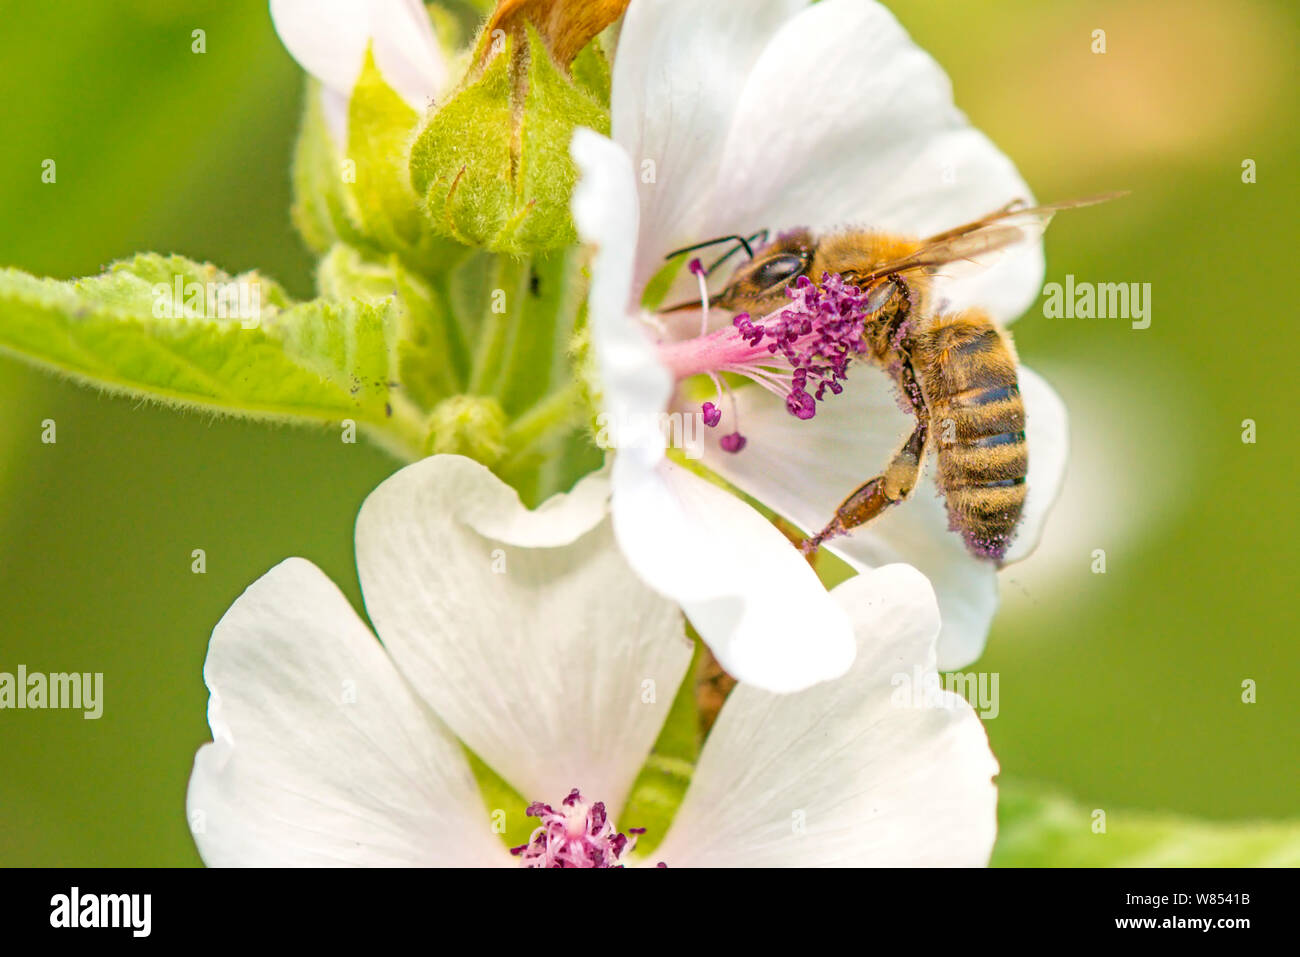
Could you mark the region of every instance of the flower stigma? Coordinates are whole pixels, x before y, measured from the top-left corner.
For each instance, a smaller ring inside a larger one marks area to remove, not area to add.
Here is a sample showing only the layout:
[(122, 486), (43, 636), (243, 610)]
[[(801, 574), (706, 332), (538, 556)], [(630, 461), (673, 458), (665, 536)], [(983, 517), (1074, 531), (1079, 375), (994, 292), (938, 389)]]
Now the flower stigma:
[(541, 823), (532, 833), (527, 843), (511, 849), (511, 854), (519, 858), (522, 866), (528, 868), (612, 868), (625, 867), (624, 859), (634, 848), (638, 836), (645, 833), (645, 828), (629, 828), (628, 835), (616, 832), (603, 802), (585, 803), (578, 788), (574, 788), (563, 801), (559, 810), (541, 802), (533, 802), (526, 810), (527, 816), (540, 818)]

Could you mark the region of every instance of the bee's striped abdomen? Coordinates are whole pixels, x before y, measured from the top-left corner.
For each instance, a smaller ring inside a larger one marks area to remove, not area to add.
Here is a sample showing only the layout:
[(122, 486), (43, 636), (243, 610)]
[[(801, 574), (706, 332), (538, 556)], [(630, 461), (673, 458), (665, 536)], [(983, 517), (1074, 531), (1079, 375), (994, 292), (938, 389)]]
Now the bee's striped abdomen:
[(1008, 338), (983, 312), (972, 310), (933, 318), (917, 336), (913, 355), (930, 410), (932, 448), (937, 451), (940, 486), (947, 501), (951, 529), (961, 534), (971, 552), (983, 558), (1002, 559), (1012, 538), (1026, 499), (1027, 454), (1024, 408), (1018, 385), (1015, 353)]

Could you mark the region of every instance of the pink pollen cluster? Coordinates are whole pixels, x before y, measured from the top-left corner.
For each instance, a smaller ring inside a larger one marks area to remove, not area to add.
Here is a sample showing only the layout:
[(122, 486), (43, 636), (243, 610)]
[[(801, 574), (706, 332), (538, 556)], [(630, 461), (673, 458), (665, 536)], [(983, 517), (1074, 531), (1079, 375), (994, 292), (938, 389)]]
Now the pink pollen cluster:
[(635, 845), (637, 836), (644, 833), (644, 829), (636, 828), (629, 829), (630, 837), (615, 832), (603, 802), (585, 804), (579, 791), (575, 787), (563, 801), (560, 810), (536, 801), (527, 808), (526, 815), (540, 819), (541, 823), (533, 832), (527, 843), (511, 849), (511, 854), (520, 858), (522, 866), (530, 868), (614, 868), (626, 866), (620, 861)]
[(845, 282), (839, 274), (823, 273), (821, 286), (817, 286), (805, 275), (786, 290), (793, 302), (763, 323), (755, 323), (743, 312), (732, 320), (736, 330), (752, 347), (764, 343), (769, 354), (782, 357), (793, 370), (786, 399), (787, 410), (801, 420), (812, 419), (816, 413), (816, 403), (824, 400), (827, 392), (841, 394), (850, 360), (863, 350), (862, 338), (866, 319), (864, 306), (866, 294)]
[[(739, 373), (784, 398), (788, 412), (801, 420), (811, 420), (827, 394), (840, 395), (851, 359), (864, 351), (863, 331), (870, 318), (867, 293), (845, 282), (839, 274), (824, 273), (819, 286), (804, 275), (785, 291), (792, 302), (757, 322), (747, 312), (735, 315), (731, 328), (661, 347), (661, 356), (679, 377), (701, 373), (712, 375), (717, 384), (717, 372)], [(719, 439), (721, 449), (733, 453), (743, 450), (748, 440), (738, 430)], [(721, 410), (711, 401), (702, 404), (703, 423), (711, 429), (721, 422)]]

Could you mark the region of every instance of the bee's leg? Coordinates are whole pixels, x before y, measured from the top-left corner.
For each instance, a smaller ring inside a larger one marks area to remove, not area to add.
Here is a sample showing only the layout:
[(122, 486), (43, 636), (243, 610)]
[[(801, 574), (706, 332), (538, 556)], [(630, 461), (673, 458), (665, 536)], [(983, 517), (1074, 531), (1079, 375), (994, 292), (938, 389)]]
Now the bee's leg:
[(928, 417), (920, 414), (916, 427), (884, 472), (865, 483), (841, 503), (830, 523), (814, 536), (804, 541), (800, 547), (805, 554), (810, 555), (825, 541), (838, 537), (872, 520), (886, 509), (904, 500), (916, 484), (923, 458), (928, 430)]

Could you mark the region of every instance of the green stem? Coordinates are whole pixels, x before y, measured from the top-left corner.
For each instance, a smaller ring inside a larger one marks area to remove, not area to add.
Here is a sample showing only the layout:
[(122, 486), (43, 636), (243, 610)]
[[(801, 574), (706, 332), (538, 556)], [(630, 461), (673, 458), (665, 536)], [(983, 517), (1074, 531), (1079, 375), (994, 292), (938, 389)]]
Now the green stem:
[(362, 423), (362, 428), (372, 440), (398, 459), (407, 462), (417, 461), (426, 455), (426, 427), (422, 416), (411, 403), (401, 401), (394, 399), (391, 417), (376, 421), (368, 420)]
[[(501, 254), (497, 257), (493, 286), (488, 298), (484, 328), (475, 349), (473, 365), (467, 391), (474, 395), (493, 395), (512, 328), (522, 304), (521, 284), (528, 271), (528, 261)], [(502, 308), (498, 308), (499, 292), (506, 297)]]
[(551, 394), (513, 422), (506, 431), (505, 440), (508, 452), (501, 466), (508, 468), (511, 464), (525, 455), (534, 447), (557, 432), (564, 431), (580, 422), (582, 385), (574, 380), (558, 391)]

